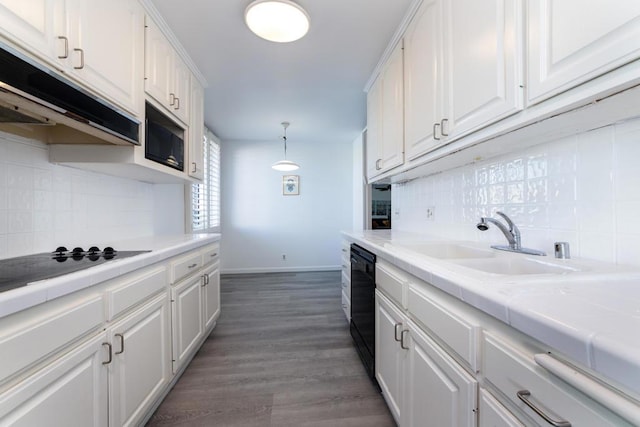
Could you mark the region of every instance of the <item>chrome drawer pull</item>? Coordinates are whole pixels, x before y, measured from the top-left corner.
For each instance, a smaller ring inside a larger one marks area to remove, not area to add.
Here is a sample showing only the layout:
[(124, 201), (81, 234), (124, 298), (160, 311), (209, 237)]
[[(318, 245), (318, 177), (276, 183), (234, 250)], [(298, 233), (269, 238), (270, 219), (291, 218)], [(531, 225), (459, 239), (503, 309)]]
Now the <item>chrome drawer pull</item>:
[(405, 332), (409, 332), (409, 330), (402, 330), (400, 337), (401, 336), (400, 344), (402, 349), (409, 350), (409, 347), (405, 347), (404, 344)]
[(121, 354), (124, 352), (124, 338), (123, 334), (118, 333), (114, 335), (120, 338), (120, 341), (121, 347), (120, 351), (116, 351), (115, 353), (116, 355)]
[(80, 60), (80, 64), (79, 66), (75, 66), (72, 68), (77, 69), (83, 69), (85, 65), (84, 60), (84, 53), (83, 49), (77, 48), (72, 49), (77, 52), (79, 52)]
[(516, 393), (518, 398), (527, 406), (531, 409), (548, 423), (553, 426), (558, 427), (571, 427), (571, 423), (567, 421), (562, 420), (558, 421), (552, 419), (540, 409), (527, 399), (532, 394), (527, 390), (521, 390)]
[(197, 263), (195, 263), (190, 265), (186, 268), (191, 269), (197, 266)]
[(102, 346), (107, 346), (108, 348), (108, 360), (101, 363), (104, 365), (110, 364), (112, 361), (112, 346), (110, 343), (106, 342), (102, 343)]
[(68, 38), (64, 36), (58, 36), (58, 40), (59, 39), (64, 41), (64, 53), (62, 56), (58, 55), (59, 60), (60, 59), (64, 59), (68, 58), (69, 50), (68, 42)]
[(398, 327), (403, 325), (401, 324), (403, 323), (396, 323), (394, 326), (394, 337), (395, 341), (400, 342), (401, 342), (401, 338), (398, 337)]

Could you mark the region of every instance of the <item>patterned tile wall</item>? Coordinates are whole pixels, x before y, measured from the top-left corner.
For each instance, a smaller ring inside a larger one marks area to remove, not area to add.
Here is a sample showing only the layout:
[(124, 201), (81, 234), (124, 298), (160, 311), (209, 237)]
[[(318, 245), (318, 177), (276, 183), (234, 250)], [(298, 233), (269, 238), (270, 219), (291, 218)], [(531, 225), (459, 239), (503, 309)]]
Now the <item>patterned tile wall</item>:
[[(522, 151), (393, 186), (393, 227), (397, 230), (408, 230), (450, 238), (502, 244), (507, 241), (495, 226), (485, 232), (478, 231), (475, 226), (481, 216), (494, 215), (496, 211), (505, 211), (521, 229), (523, 246), (544, 250), (552, 254), (554, 241), (569, 241), (573, 256), (618, 263), (640, 265), (640, 152), (640, 119), (636, 119), (526, 149)], [(427, 220), (426, 212), (429, 207), (436, 207), (433, 220)]]
[(51, 164), (48, 160), (48, 149), (46, 145), (0, 133), (0, 259), (31, 253), (50, 251), (60, 244), (68, 247), (97, 245), (104, 246), (119, 239), (148, 236), (153, 234), (153, 185)]

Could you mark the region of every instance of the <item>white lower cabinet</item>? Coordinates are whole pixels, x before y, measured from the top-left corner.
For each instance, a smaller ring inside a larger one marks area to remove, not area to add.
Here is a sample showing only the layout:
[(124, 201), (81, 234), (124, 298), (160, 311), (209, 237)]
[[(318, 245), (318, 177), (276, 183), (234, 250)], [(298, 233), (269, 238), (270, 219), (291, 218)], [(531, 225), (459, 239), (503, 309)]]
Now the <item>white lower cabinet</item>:
[(408, 321), (408, 340), (409, 354), (405, 370), (406, 386), (405, 412), (402, 426), (418, 427), (426, 425), (460, 427), (472, 427), (477, 425), (477, 396), (478, 384), (474, 377), (469, 374), (442, 349), (413, 323)]
[(219, 263), (215, 263), (215, 264), (206, 268), (203, 272), (203, 278), (202, 282), (203, 292), (203, 303), (204, 325), (204, 330), (209, 331), (214, 325), (220, 314), (220, 276)]
[(100, 427), (108, 425), (107, 369), (104, 364), (110, 360), (106, 333), (103, 332), (75, 348), (7, 391), (0, 395), (0, 425), (20, 427), (47, 426), (93, 426)]
[(403, 405), (404, 367), (407, 356), (407, 349), (403, 347), (403, 334), (408, 333), (403, 328), (408, 318), (388, 299), (376, 289), (376, 316), (375, 321), (376, 331), (375, 352), (376, 356), (375, 363), (375, 370), (376, 378), (391, 412), (398, 424), (403, 426)]
[(110, 392), (109, 418), (111, 426), (137, 426), (162, 390), (171, 381), (171, 354), (168, 300), (165, 292), (137, 311), (118, 322), (108, 329), (109, 342), (112, 346), (112, 362), (109, 366)]
[(463, 368), (441, 347), (430, 338), (414, 323), (389, 299), (377, 290), (376, 295), (376, 378), (391, 412), (399, 426), (404, 427), (438, 426), (473, 427), (477, 425), (477, 396), (478, 384), (475, 378)]
[(173, 350), (172, 354), (173, 368), (173, 373), (176, 373), (188, 359), (192, 352), (196, 348), (203, 333), (203, 312), (202, 307), (203, 295), (202, 276), (197, 276), (186, 280), (172, 288), (171, 292), (172, 310), (172, 326)]

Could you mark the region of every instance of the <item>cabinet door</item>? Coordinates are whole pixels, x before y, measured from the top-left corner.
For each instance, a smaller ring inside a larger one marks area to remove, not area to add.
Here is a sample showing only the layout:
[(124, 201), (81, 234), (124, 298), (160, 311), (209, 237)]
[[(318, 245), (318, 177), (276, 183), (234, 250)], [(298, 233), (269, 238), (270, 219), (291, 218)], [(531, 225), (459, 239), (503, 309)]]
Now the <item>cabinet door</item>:
[(203, 333), (202, 290), (202, 278), (199, 276), (186, 280), (172, 289), (172, 345), (173, 373), (177, 372), (195, 349)]
[(461, 367), (433, 341), (420, 331), (416, 325), (409, 321), (409, 353), (406, 365), (406, 410), (404, 416), (405, 421), (403, 425), (415, 427), (423, 426), (427, 423), (434, 426), (472, 427), (477, 425), (477, 381)]
[(52, 426), (108, 426), (107, 368), (102, 364), (108, 360), (109, 355), (106, 344), (106, 333), (101, 333), (30, 376), (28, 380), (20, 383), (0, 395), (0, 425), (10, 425), (15, 427)]
[(57, 62), (57, 56), (64, 56), (65, 50), (65, 39), (57, 39), (61, 35), (63, 4), (58, 0), (0, 0), (0, 34), (13, 41), (25, 49), (50, 62)]
[(184, 62), (174, 53), (174, 65), (172, 93), (174, 94), (172, 101), (171, 108), (174, 114), (185, 123), (189, 123), (189, 119), (191, 96), (191, 72)]
[(113, 362), (110, 366), (110, 426), (133, 426), (138, 425), (157, 397), (171, 379), (171, 355), (168, 300), (166, 292), (145, 306), (109, 328), (110, 341), (113, 346)]
[(367, 178), (371, 179), (381, 173), (382, 166), (381, 163), (382, 159), (380, 158), (381, 154), (380, 146), (381, 142), (382, 116), (382, 108), (381, 93), (382, 79), (378, 77), (367, 93), (367, 120), (366, 143), (366, 158)]
[(481, 389), (479, 403), (479, 425), (482, 427), (524, 427), (524, 424), (521, 422), (509, 411), (493, 397), (490, 393), (485, 390)]
[(146, 93), (163, 105), (167, 106), (171, 104), (168, 94), (172, 92), (173, 70), (173, 63), (174, 57), (173, 48), (157, 26), (149, 17), (145, 22), (145, 77), (144, 77)]
[(446, 71), (444, 76), (447, 111), (441, 124), (441, 132), (450, 139), (496, 121), (522, 109), (522, 47), (523, 43), (522, 30), (522, 9), (520, 0), (492, 0), (479, 2), (474, 0), (451, 0), (445, 2), (445, 51)]
[(640, 57), (640, 2), (635, 0), (593, 1), (569, 0), (540, 0), (528, 2), (528, 100), (530, 104), (536, 103), (605, 73)]
[(439, 124), (442, 115), (441, 94), (439, 81), (442, 77), (442, 43), (441, 38), (442, 24), (441, 0), (426, 0), (420, 7), (407, 30), (404, 37), (404, 80), (405, 136), (405, 146), (407, 159), (411, 160), (425, 153), (439, 145), (439, 135), (434, 135), (434, 131)]
[(382, 72), (382, 118), (381, 141), (379, 145), (381, 148), (380, 158), (382, 159), (382, 171), (386, 171), (404, 163), (404, 106), (403, 73), (403, 54), (402, 43), (399, 43), (388, 60)]
[(189, 151), (188, 155), (189, 161), (189, 176), (201, 180), (204, 178), (204, 150), (203, 146), (204, 130), (204, 92), (202, 86), (193, 78), (192, 83), (191, 99), (192, 107), (190, 113), (190, 124), (188, 129), (189, 145)]
[(208, 331), (212, 328), (214, 323), (220, 315), (220, 276), (219, 265), (218, 263), (206, 269), (204, 272), (205, 277), (203, 283), (203, 295), (204, 309), (203, 307), (205, 323), (204, 330)]
[(376, 369), (376, 377), (392, 414), (398, 424), (402, 424), (403, 380), (403, 370), (407, 352), (400, 344), (401, 336), (406, 318), (397, 307), (378, 291), (376, 291), (376, 338), (375, 342), (376, 348), (376, 357), (375, 361)]
[(107, 98), (137, 116), (141, 116), (142, 106), (142, 90), (144, 47), (144, 12), (136, 0), (113, 0), (106, 2), (98, 2), (79, 0), (67, 0), (70, 28), (71, 64), (76, 76), (100, 92)]

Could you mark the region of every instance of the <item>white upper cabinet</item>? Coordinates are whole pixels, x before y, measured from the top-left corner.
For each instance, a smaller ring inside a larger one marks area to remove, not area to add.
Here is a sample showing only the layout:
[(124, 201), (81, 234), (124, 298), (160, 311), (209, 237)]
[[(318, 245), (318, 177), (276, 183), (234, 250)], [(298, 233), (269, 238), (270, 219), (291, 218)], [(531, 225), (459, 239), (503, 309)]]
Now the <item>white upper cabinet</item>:
[(69, 63), (77, 77), (98, 90), (104, 95), (135, 114), (140, 116), (143, 106), (142, 87), (144, 64), (143, 58), (144, 40), (144, 12), (138, 2), (131, 0), (111, 0), (107, 2), (90, 2), (83, 0), (67, 0), (69, 45)]
[(404, 119), (403, 68), (403, 53), (401, 42), (396, 47), (382, 69), (378, 78), (368, 93), (367, 100), (367, 176), (371, 178), (402, 164), (404, 160), (404, 130), (403, 123)]
[(136, 0), (116, 0), (105, 2), (74, 0), (0, 0), (0, 32), (19, 46), (46, 61), (60, 71), (75, 79), (110, 102), (137, 116), (141, 116), (142, 102), (144, 11)]
[(603, 74), (640, 57), (640, 2), (636, 0), (591, 1), (571, 0), (539, 0), (528, 2), (527, 24), (528, 30), (528, 100), (530, 104), (539, 102)]
[(192, 103), (190, 117), (190, 123), (188, 131), (188, 175), (201, 181), (204, 177), (204, 150), (203, 146), (204, 130), (204, 91), (201, 85), (194, 79), (192, 79), (191, 86), (191, 101)]
[(0, 34), (18, 43), (25, 49), (40, 57), (49, 61), (57, 56), (57, 45), (64, 46), (64, 40), (58, 40), (58, 29), (62, 24), (62, 8), (58, 0), (0, 0)]
[(440, 134), (451, 139), (492, 123), (522, 109), (522, 48), (523, 44), (522, 27), (522, 8), (520, 0), (488, 0), (480, 2), (473, 0), (451, 0), (445, 2), (445, 50), (444, 55), (446, 63), (444, 79), (446, 86), (445, 100), (448, 106), (445, 116), (441, 119)]
[(405, 33), (405, 144), (407, 152), (407, 159), (411, 160), (443, 144), (496, 121), (522, 109), (522, 9), (520, 0), (493, 0), (485, 3), (469, 0), (424, 0)]
[(410, 160), (438, 145), (439, 141), (434, 138), (434, 131), (443, 113), (440, 79), (442, 75), (443, 62), (441, 44), (442, 21), (441, 16), (441, 0), (425, 0), (405, 33), (404, 41), (405, 139), (406, 158)]
[(168, 40), (152, 19), (147, 18), (146, 23), (145, 48), (145, 91), (158, 102), (184, 123), (188, 123), (189, 118), (191, 81), (191, 72), (184, 62), (178, 55)]

